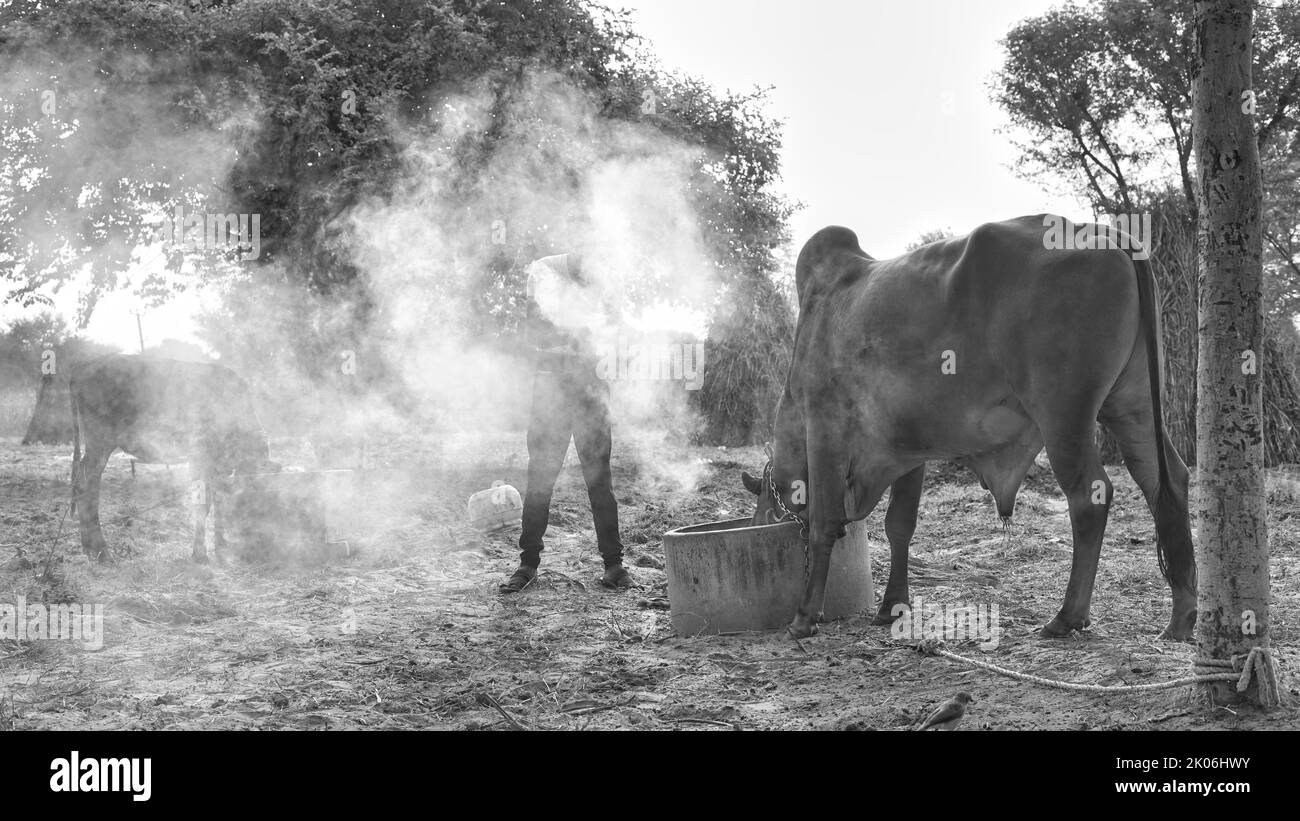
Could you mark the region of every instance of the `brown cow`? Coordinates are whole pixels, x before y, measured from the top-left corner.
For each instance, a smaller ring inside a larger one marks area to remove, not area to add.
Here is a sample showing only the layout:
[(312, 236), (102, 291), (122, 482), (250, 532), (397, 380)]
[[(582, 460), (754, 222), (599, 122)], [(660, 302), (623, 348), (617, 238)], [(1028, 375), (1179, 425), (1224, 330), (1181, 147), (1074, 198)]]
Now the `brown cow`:
[(89, 557), (102, 561), (111, 560), (98, 518), (101, 476), (110, 455), (119, 448), (144, 463), (189, 462), (191, 483), (189, 501), (194, 508), (193, 561), (206, 563), (205, 536), (207, 512), (211, 509), (214, 521), (214, 549), (219, 555), (225, 544), (216, 496), (233, 473), (275, 472), (280, 467), (269, 460), (268, 441), (255, 413), (249, 386), (230, 369), (216, 364), (187, 362), (142, 355), (111, 355), (86, 364), (75, 371), (70, 380), (71, 404), (75, 429), (72, 478), (74, 507), (78, 515), (82, 547)]
[(1004, 518), (1010, 517), (1020, 484), (1043, 445), (1067, 500), (1074, 538), (1073, 561), (1062, 609), (1042, 630), (1050, 638), (1086, 627), (1105, 526), (1113, 493), (1094, 440), (1099, 418), (1119, 442), (1126, 464), (1156, 520), (1158, 563), (1173, 592), (1172, 616), (1164, 637), (1189, 639), (1194, 624), (1196, 601), (1195, 561), (1188, 513), (1188, 470), (1164, 432), (1161, 405), (1159, 318), (1154, 279), (1146, 261), (1119, 249), (1136, 247), (1125, 234), (1091, 249), (1052, 250), (1045, 227), (1065, 221), (1042, 215), (982, 225), (968, 236), (932, 243), (893, 259), (875, 260), (862, 251), (852, 230), (825, 228), (808, 240), (797, 261), (796, 276), (800, 307), (792, 361), (775, 424), (775, 449), (761, 479), (744, 474), (746, 487), (760, 495), (754, 523), (793, 517), (806, 521), (813, 566), (790, 630), (797, 638), (814, 632), (824, 596), (831, 547), (847, 522), (868, 517), (886, 490), (892, 487), (885, 527), (891, 548), (890, 576), (876, 623), (890, 623), (895, 605), (908, 603), (907, 560), (927, 459), (960, 459), (979, 475)]

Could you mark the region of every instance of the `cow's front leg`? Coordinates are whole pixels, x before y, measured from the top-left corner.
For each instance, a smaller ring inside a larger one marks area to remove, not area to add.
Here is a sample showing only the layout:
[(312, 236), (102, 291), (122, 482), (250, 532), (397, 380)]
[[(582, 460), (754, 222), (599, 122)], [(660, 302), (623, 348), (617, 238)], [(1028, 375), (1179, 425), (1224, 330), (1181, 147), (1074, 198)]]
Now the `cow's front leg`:
[(111, 452), (100, 448), (92, 448), (89, 444), (74, 473), (74, 490), (82, 549), (90, 559), (103, 563), (110, 563), (112, 559), (103, 534), (99, 517), (99, 509), (102, 475)]
[[(842, 448), (820, 446), (808, 449), (808, 505), (806, 509), (808, 540), (808, 572), (799, 606), (794, 618), (788, 629), (789, 634), (796, 639), (813, 635), (817, 631), (816, 623), (822, 620), (826, 587), (831, 551), (836, 541), (843, 533), (847, 519), (845, 515), (845, 499), (847, 487), (847, 464), (842, 461)], [(837, 441), (842, 441), (842, 437), (832, 437)]]
[(224, 535), (223, 518), (223, 509), (224, 503), (222, 499), (218, 498), (220, 494), (212, 494), (210, 501), (213, 521), (214, 541), (214, 557), (218, 564), (224, 564), (227, 543)]
[(817, 623), (825, 619), (823, 611), (831, 550), (838, 537), (840, 524), (837, 520), (831, 524), (832, 529), (828, 531), (824, 528), (814, 529), (813, 525), (809, 524), (808, 551), (809, 571), (796, 615), (788, 628), (789, 635), (797, 639), (814, 635), (817, 631)]
[(892, 484), (890, 498), (885, 520), (885, 528), (890, 547), (890, 571), (886, 589), (877, 613), (873, 620), (874, 625), (889, 625), (902, 615), (894, 609), (900, 606), (910, 607), (908, 576), (909, 545), (915, 529), (926, 465), (922, 464), (898, 479)]
[(202, 478), (192, 479), (190, 486), (190, 504), (193, 516), (192, 561), (199, 564), (204, 564), (208, 562), (205, 543), (207, 515), (210, 503), (211, 490), (206, 479)]

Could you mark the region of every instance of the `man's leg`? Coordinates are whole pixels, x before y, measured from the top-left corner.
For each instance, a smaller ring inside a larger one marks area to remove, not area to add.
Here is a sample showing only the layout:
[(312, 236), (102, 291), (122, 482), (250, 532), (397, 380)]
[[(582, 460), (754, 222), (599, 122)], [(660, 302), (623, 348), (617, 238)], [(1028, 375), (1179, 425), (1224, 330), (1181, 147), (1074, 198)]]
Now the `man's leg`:
[(609, 387), (607, 383), (598, 382), (593, 384), (576, 386), (573, 393), (578, 399), (574, 422), (574, 441), (580, 459), (591, 506), (598, 545), (606, 570), (602, 583), (612, 587), (630, 587), (634, 582), (623, 566), (623, 547), (619, 533), (617, 502), (613, 494), (610, 462), (612, 439), (608, 408)]
[(554, 485), (562, 466), (571, 436), (565, 406), (565, 393), (553, 374), (537, 373), (534, 380), (533, 399), (527, 436), (529, 463), (521, 521), (522, 529), (520, 540), (520, 568), (502, 588), (502, 592), (514, 592), (521, 589), (531, 581), (539, 564), (549, 517), (549, 511)]

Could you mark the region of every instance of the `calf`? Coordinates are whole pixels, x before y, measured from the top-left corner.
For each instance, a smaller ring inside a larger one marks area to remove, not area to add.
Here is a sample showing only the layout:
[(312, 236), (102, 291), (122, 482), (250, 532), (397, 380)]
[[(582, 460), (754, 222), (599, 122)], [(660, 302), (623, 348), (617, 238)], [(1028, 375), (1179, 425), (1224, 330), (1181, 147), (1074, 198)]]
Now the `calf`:
[(81, 543), (87, 555), (104, 563), (111, 560), (98, 518), (101, 475), (111, 454), (119, 448), (144, 463), (189, 462), (191, 483), (189, 502), (194, 508), (193, 561), (206, 564), (205, 533), (208, 510), (214, 514), (214, 548), (219, 554), (225, 545), (216, 495), (233, 473), (276, 472), (280, 467), (269, 460), (268, 441), (255, 413), (249, 386), (231, 370), (220, 365), (179, 361), (147, 356), (113, 355), (90, 362), (75, 371), (69, 381), (74, 428), (74, 446), (72, 476), (73, 507), (78, 515)]

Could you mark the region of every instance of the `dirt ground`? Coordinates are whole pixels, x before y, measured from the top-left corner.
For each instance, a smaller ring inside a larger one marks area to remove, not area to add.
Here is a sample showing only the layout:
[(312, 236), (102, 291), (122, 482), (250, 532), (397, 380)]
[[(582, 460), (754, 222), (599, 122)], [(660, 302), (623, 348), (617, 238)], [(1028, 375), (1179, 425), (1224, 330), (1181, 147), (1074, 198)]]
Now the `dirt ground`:
[[(113, 566), (91, 566), (81, 554), (67, 511), (69, 448), (20, 446), (15, 438), (0, 439), (0, 601), (102, 603), (106, 628), (102, 650), (67, 641), (0, 641), (0, 729), (681, 729), (907, 729), (958, 689), (975, 697), (962, 730), (1149, 729), (1299, 729), (1297, 662), (1300, 656), (1300, 472), (1270, 475), (1274, 641), (1289, 706), (1265, 716), (1202, 707), (1188, 688), (1130, 695), (1093, 695), (1048, 689), (919, 653), (870, 624), (870, 613), (825, 624), (820, 635), (797, 644), (777, 633), (681, 637), (669, 626), (661, 536), (673, 526), (747, 516), (753, 503), (738, 481), (739, 470), (761, 467), (759, 449), (689, 448), (645, 436), (615, 447), (615, 481), (628, 557), (641, 589), (619, 592), (603, 590), (585, 490), (572, 452), (558, 486), (541, 576), (524, 594), (502, 598), (495, 589), (514, 566), (518, 526), (485, 536), (468, 527), (465, 500), (497, 478), (523, 488), (526, 459), (522, 435), (458, 435), (445, 441), (391, 439), (370, 454), (360, 498), (348, 509), (350, 541), (327, 561), (230, 559), (204, 568), (190, 564), (185, 467), (139, 466), (133, 478), (127, 458), (115, 456), (106, 473), (103, 515), (108, 542), (122, 558)], [(985, 652), (969, 642), (949, 649), (1017, 670), (1081, 683), (1140, 684), (1187, 676), (1193, 647), (1156, 639), (1169, 614), (1170, 595), (1156, 568), (1152, 522), (1133, 483), (1120, 466), (1108, 469), (1117, 489), (1087, 634), (1051, 642), (1036, 631), (1059, 610), (1070, 559), (1070, 530), (1063, 500), (1048, 474), (1031, 480), (1020, 496), (1014, 526), (1004, 535), (986, 492), (964, 470), (948, 467), (930, 473), (913, 546), (912, 595), (936, 602), (998, 603), (1003, 634), (997, 649)], [(889, 572), (882, 506), (867, 520), (878, 596)], [(311, 468), (304, 442), (274, 441), (273, 457)]]

